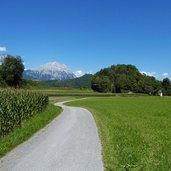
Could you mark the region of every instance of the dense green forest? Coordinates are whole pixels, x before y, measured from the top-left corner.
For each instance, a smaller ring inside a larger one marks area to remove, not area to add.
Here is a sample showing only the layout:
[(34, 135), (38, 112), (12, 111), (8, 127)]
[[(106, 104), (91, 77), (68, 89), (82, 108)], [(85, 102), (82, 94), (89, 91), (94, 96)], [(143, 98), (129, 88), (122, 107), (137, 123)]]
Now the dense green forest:
[(56, 80), (46, 81), (42, 81), (38, 82), (38, 85), (41, 87), (62, 87), (77, 88), (91, 88), (91, 82), (93, 75), (89, 74), (85, 74), (85, 75), (81, 77), (68, 80), (62, 80), (64, 81)]
[(148, 76), (144, 74), (141, 74), (137, 68), (135, 66), (131, 65), (117, 64), (119, 65), (112, 65), (111, 67), (102, 69), (93, 76), (92, 81), (92, 89), (95, 91), (102, 92), (123, 93), (128, 92), (139, 93), (143, 93), (151, 95), (156, 95), (161, 91), (166, 95), (171, 95), (171, 84), (168, 78), (164, 79), (163, 82), (162, 82), (158, 80), (154, 77)]

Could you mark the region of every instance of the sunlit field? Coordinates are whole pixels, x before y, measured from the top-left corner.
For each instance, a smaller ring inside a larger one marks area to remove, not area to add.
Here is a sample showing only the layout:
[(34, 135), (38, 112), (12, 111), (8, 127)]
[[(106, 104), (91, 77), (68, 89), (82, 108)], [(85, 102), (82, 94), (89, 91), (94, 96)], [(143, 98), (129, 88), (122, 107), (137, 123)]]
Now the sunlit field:
[(129, 170), (154, 171), (152, 170), (169, 171), (171, 168), (171, 98), (167, 97), (107, 97), (99, 98), (91, 98), (79, 101), (71, 102), (70, 101), (69, 105), (77, 106), (81, 106), (86, 108), (90, 110), (93, 114), (97, 124), (102, 143), (103, 149), (103, 158), (105, 165), (106, 170), (112, 171), (115, 170)]

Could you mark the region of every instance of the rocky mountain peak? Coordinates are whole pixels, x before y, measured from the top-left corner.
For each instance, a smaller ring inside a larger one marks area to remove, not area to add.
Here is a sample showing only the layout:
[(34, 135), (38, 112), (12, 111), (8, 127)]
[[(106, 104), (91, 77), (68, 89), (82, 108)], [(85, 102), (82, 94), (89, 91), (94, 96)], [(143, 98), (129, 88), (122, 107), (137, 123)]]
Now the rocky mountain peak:
[(40, 67), (29, 70), (24, 71), (23, 76), (23, 77), (27, 79), (38, 80), (64, 80), (71, 79), (76, 77), (72, 71), (64, 64), (62, 64), (58, 62), (50, 62), (48, 63), (40, 66)]

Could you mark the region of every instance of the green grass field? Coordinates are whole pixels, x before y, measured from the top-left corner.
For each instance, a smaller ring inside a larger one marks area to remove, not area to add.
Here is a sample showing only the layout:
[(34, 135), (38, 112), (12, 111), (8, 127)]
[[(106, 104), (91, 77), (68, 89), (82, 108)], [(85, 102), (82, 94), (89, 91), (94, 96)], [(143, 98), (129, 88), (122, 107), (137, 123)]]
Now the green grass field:
[(167, 171), (171, 170), (171, 98), (167, 97), (112, 97), (104, 98), (106, 97), (100, 98), (90, 98), (85, 100), (70, 102), (69, 105), (80, 106), (84, 107), (90, 110), (93, 114), (97, 124), (102, 143), (103, 151), (103, 158), (105, 165), (106, 171), (125, 171), (131, 170), (140, 171)]
[(32, 91), (41, 92), (42, 92), (50, 96), (75, 96), (79, 95), (78, 96), (89, 95), (96, 94), (94, 95), (98, 94), (97, 95), (101, 93), (98, 93), (94, 92), (90, 89), (80, 89), (64, 88), (53, 88), (45, 89), (47, 88), (43, 88), (41, 89), (32, 89)]
[(148, 96), (147, 94), (135, 93), (136, 94), (132, 93), (131, 94), (127, 93), (104, 93), (94, 92), (93, 90), (89, 89), (81, 89), (65, 88), (59, 88), (56, 87), (52, 88), (45, 88), (35, 89), (31, 89), (31, 91), (35, 92), (39, 92), (43, 93), (42, 92), (50, 97), (75, 97), (73, 98), (78, 97), (104, 97), (119, 96), (127, 96), (125, 97), (132, 96), (130, 97), (135, 96)]
[[(54, 89), (50, 88), (52, 89), (42, 89), (36, 90), (36, 92), (38, 91), (43, 92), (49, 96), (59, 96), (57, 97), (61, 96), (59, 97), (64, 96), (72, 96), (76, 97), (77, 96), (81, 97), (90, 96), (115, 96), (115, 94), (109, 93), (110, 94), (105, 93), (101, 93), (95, 92), (89, 89), (56, 89), (58, 88)], [(35, 91), (34, 89), (33, 91)]]

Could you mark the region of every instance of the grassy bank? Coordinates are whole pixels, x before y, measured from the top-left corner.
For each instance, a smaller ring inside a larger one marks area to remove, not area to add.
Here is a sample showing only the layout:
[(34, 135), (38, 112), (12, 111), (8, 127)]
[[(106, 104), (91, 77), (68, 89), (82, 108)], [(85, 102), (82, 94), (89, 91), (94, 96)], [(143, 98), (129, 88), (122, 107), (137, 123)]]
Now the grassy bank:
[(171, 98), (165, 97), (162, 98), (158, 97), (109, 97), (107, 98), (90, 98), (85, 100), (70, 102), (69, 105), (80, 106), (87, 108), (92, 112), (95, 118), (99, 131), (100, 136), (102, 141), (103, 151), (103, 158), (105, 165), (106, 170), (111, 171), (115, 170), (120, 171), (134, 170), (149, 171), (159, 170), (162, 171), (169, 171), (171, 168)]
[(42, 128), (49, 123), (57, 116), (59, 115), (62, 110), (61, 108), (51, 105), (49, 105), (45, 111), (36, 115), (23, 123), (21, 128), (16, 128), (15, 130), (4, 137), (0, 137), (0, 157), (2, 157), (4, 155), (16, 146), (20, 144), (28, 139), (37, 131)]

